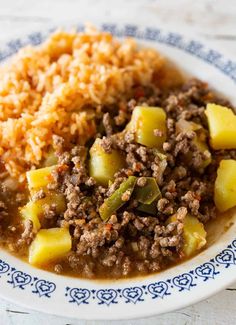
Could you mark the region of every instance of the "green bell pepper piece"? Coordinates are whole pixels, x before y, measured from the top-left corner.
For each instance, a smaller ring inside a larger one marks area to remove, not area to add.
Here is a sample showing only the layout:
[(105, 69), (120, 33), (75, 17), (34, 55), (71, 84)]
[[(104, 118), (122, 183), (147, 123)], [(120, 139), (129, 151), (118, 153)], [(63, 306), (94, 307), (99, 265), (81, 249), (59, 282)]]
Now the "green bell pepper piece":
[(101, 206), (100, 205), (99, 212), (100, 216), (103, 221), (107, 221), (118, 209), (126, 203), (126, 201), (123, 201), (122, 198), (123, 194), (127, 191), (133, 192), (136, 183), (137, 177), (133, 176), (129, 176), (128, 179), (121, 183), (120, 187), (109, 197), (105, 200)]
[(156, 200), (154, 201), (150, 204), (145, 204), (141, 203), (137, 208), (138, 211), (153, 215), (157, 215), (157, 202)]
[(151, 177), (146, 177), (146, 182), (145, 186), (141, 187), (136, 186), (134, 193), (134, 198), (139, 202), (145, 204), (150, 204), (155, 200), (161, 197), (161, 193), (156, 181), (155, 178)]

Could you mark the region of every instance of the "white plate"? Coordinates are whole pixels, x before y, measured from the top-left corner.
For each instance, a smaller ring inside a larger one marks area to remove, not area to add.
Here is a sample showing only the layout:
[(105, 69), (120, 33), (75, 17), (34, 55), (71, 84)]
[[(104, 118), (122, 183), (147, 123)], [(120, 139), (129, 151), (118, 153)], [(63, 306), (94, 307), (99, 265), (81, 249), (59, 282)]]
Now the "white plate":
[[(84, 280), (57, 275), (34, 268), (4, 251), (0, 250), (0, 293), (1, 297), (26, 307), (53, 314), (83, 319), (125, 319), (149, 316), (182, 308), (206, 298), (227, 286), (236, 279), (236, 224), (228, 230), (222, 236), (205, 251), (188, 261), (158, 274), (145, 277), (123, 280), (102, 281)], [(216, 49), (210, 48), (207, 44), (192, 37), (187, 36), (154, 27), (142, 27), (131, 25), (101, 24), (103, 29), (110, 31), (118, 37), (131, 36), (137, 38), (140, 43), (156, 48), (183, 68), (187, 73), (209, 82), (210, 86), (222, 93), (235, 104), (236, 88), (236, 60)], [(25, 38), (12, 41), (0, 49), (0, 60), (4, 60), (14, 53), (22, 46), (29, 43), (38, 45), (48, 34), (39, 32), (30, 35)], [(82, 28), (81, 24), (78, 29)]]

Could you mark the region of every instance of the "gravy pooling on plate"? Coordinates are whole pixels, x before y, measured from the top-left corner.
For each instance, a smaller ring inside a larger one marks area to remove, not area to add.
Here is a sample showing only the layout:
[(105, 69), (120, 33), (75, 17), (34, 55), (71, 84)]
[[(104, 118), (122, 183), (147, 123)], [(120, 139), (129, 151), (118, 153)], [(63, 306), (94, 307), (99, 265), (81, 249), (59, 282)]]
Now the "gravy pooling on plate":
[(57, 33), (39, 47), (22, 50), (12, 61), (2, 68), (1, 90), (0, 141), (1, 158), (0, 221), (0, 242), (2, 246), (28, 261), (32, 265), (60, 273), (89, 278), (118, 278), (149, 274), (164, 269), (196, 254), (207, 245), (207, 233), (204, 226), (210, 221), (217, 222), (218, 212), (224, 212), (236, 205), (236, 118), (230, 104), (212, 91), (205, 82), (194, 79), (184, 82), (179, 71), (171, 66), (155, 50), (139, 49), (133, 40), (118, 41), (109, 34), (90, 30), (83, 33)]

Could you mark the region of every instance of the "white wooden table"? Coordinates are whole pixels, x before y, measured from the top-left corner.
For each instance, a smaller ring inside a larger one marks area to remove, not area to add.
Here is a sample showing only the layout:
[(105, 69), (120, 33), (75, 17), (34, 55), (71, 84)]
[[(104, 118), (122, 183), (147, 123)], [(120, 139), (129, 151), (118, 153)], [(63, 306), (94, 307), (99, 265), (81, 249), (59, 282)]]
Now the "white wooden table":
[[(117, 20), (121, 17), (131, 23), (147, 22), (152, 25), (167, 24), (177, 30), (190, 30), (212, 42), (217, 42), (220, 49), (224, 48), (236, 54), (236, 0), (200, 0), (196, 1), (188, 0), (108, 0), (42, 0), (38, 1), (32, 0), (0, 0), (0, 42), (36, 30), (44, 29), (54, 25), (75, 24), (82, 20), (93, 22), (98, 16), (103, 16), (105, 21)], [(82, 325), (103, 324), (135, 325), (173, 324), (177, 325), (188, 324), (198, 324), (211, 325), (220, 324), (231, 325), (236, 324), (236, 284), (207, 300), (181, 310), (167, 314), (143, 320), (108, 322), (98, 322), (78, 321), (71, 318), (63, 318), (28, 310), (0, 299), (0, 325), (39, 325), (43, 324), (54, 325), (78, 324)]]

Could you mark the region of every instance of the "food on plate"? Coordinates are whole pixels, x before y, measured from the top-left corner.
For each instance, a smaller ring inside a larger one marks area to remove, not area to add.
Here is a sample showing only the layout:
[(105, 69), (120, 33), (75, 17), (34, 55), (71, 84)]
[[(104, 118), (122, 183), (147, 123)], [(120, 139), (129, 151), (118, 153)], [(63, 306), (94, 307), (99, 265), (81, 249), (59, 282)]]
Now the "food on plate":
[(184, 80), (180, 71), (155, 50), (137, 46), (133, 39), (117, 40), (111, 34), (90, 29), (80, 33), (56, 32), (39, 46), (22, 48), (9, 62), (5, 62), (0, 68), (0, 241), (2, 247), (37, 267), (63, 274), (87, 278), (119, 278), (150, 274), (174, 265), (201, 252), (208, 244), (207, 224), (216, 222), (222, 213), (236, 206), (236, 116), (232, 105), (208, 87), (206, 83), (196, 79)]
[(210, 138), (210, 143), (213, 149), (236, 149), (236, 116), (234, 112), (230, 108), (210, 103), (207, 105), (206, 112), (209, 126)]
[(135, 142), (151, 148), (154, 147), (161, 148), (166, 138), (166, 113), (162, 108), (156, 107), (142, 106), (142, 107), (138, 106), (134, 108), (132, 115), (131, 120), (128, 126), (129, 130), (134, 133)]
[(215, 183), (214, 196), (215, 204), (219, 211), (223, 212), (235, 206), (236, 204), (236, 160), (229, 159), (227, 160), (221, 160), (220, 165), (217, 171), (217, 177)]
[(108, 185), (109, 181), (113, 181), (115, 173), (117, 172), (125, 166), (125, 156), (119, 150), (113, 149), (108, 153), (103, 147), (101, 139), (97, 138), (90, 149), (89, 172), (90, 176), (94, 178), (98, 184), (106, 186)]
[(42, 199), (37, 199), (39, 200), (35, 201), (30, 200), (26, 205), (19, 209), (21, 215), (25, 221), (27, 220), (31, 220), (33, 224), (34, 227), (38, 229), (41, 227), (40, 224), (40, 219), (43, 218), (44, 214), (46, 210), (47, 209), (53, 206), (54, 211), (59, 214), (64, 212), (66, 209), (66, 205), (64, 195), (63, 195), (59, 193), (49, 193), (47, 194), (41, 190), (44, 194)]
[(40, 188), (45, 187), (50, 183), (50, 180), (52, 180), (52, 176), (51, 174), (54, 168), (55, 170), (56, 166), (52, 165), (54, 166), (41, 168), (39, 169), (33, 170), (26, 172), (26, 175), (28, 187), (31, 192)]
[(57, 259), (61, 258), (71, 250), (72, 242), (71, 235), (70, 237), (69, 229), (63, 228), (52, 228), (48, 229), (41, 229), (37, 234), (34, 239), (29, 248), (29, 263), (33, 265), (43, 265)]
[[(203, 223), (199, 221), (196, 217), (189, 214), (187, 214), (184, 219), (183, 222), (183, 241), (184, 243), (182, 249), (182, 253), (187, 257), (192, 255), (197, 251), (206, 245), (206, 236), (207, 234), (204, 228), (204, 227)], [(174, 215), (169, 218), (168, 223), (172, 223), (177, 221), (177, 217), (178, 216)]]
[(134, 176), (129, 176), (127, 179), (120, 184), (119, 188), (114, 191), (112, 195), (105, 199), (101, 206), (99, 208), (99, 213), (102, 220), (105, 221), (109, 220), (119, 209), (121, 207), (130, 199), (136, 183), (136, 177)]

